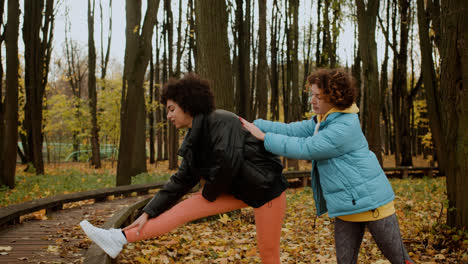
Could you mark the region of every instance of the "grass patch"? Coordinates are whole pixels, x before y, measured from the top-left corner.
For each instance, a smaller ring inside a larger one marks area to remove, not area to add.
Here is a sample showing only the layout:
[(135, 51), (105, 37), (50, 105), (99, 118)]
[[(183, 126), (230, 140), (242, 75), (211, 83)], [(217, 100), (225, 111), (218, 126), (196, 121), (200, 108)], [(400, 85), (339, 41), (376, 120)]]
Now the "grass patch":
[[(0, 186), (0, 207), (4, 207), (10, 205), (55, 195), (99, 189), (115, 187), (115, 175), (108, 172), (101, 173), (85, 172), (73, 168), (69, 168), (65, 170), (56, 170), (44, 175), (36, 175), (24, 172), (16, 174), (16, 185), (14, 189), (10, 189), (5, 186)], [(132, 178), (132, 184), (153, 183), (153, 182), (166, 181), (171, 175), (167, 173), (143, 173)]]

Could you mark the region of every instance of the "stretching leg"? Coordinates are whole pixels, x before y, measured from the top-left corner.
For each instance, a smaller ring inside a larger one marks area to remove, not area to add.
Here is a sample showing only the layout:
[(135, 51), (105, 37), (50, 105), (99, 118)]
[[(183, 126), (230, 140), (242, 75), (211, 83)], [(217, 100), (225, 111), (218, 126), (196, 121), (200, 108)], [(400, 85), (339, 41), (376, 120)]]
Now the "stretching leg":
[(197, 193), (192, 196), (180, 202), (167, 211), (156, 217), (148, 220), (147, 222), (140, 231), (139, 235), (136, 234), (137, 228), (124, 231), (128, 242), (133, 242), (156, 237), (165, 234), (178, 227), (190, 221), (217, 214), (231, 211), (242, 208), (247, 207), (245, 203), (231, 195), (220, 195), (213, 203), (207, 200), (199, 193)]
[(336, 251), (337, 263), (340, 264), (353, 264), (357, 263), (358, 256), (360, 245), (361, 245), (365, 229), (365, 222), (354, 222), (344, 221), (338, 218), (335, 218), (335, 226), (334, 234)]
[(368, 228), (377, 244), (380, 249), (386, 258), (393, 264), (410, 264), (414, 263), (410, 258), (406, 250), (401, 237), (400, 230), (397, 218), (395, 214), (387, 217), (376, 221), (368, 222)]
[(258, 247), (263, 264), (280, 264), (280, 242), (281, 232), (286, 206), (286, 202), (285, 191), (280, 196), (258, 208), (254, 208), (258, 246)]

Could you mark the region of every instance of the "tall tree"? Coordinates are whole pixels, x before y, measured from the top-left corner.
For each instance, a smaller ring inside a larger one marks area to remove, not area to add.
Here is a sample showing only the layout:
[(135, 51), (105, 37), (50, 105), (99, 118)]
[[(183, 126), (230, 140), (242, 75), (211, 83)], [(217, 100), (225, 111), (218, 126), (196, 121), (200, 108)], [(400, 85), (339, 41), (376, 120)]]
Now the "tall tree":
[(379, 8), (379, 0), (368, 0), (367, 4), (362, 0), (356, 0), (357, 8), (359, 49), (362, 60), (362, 67), (363, 75), (367, 77), (364, 80), (364, 87), (368, 100), (368, 108), (364, 109), (367, 127), (366, 134), (369, 144), (370, 149), (375, 153), (381, 164), (382, 164), (382, 159), (380, 133), (380, 113), (381, 113), (378, 69), (377, 58), (377, 47), (375, 39), (376, 38), (375, 34), (377, 15)]
[(330, 48), (329, 52), (330, 56), (329, 55), (330, 61), (330, 67), (336, 67), (338, 66), (338, 62), (337, 53), (336, 54), (338, 43), (338, 39), (340, 32), (340, 26), (342, 14), (341, 9), (341, 5), (342, 5), (341, 1), (337, 0), (333, 0), (331, 6), (333, 15), (331, 25)]
[(401, 140), (396, 141), (398, 145), (399, 153), (400, 160), (396, 160), (397, 165), (408, 166), (412, 166), (411, 136), (410, 135), (410, 113), (408, 110), (411, 103), (409, 102), (410, 98), (408, 90), (407, 72), (409, 31), (410, 17), (409, 13), (410, 9), (410, 0), (398, 0), (398, 7), (400, 14), (400, 33), (399, 50), (396, 54), (397, 68), (396, 77), (393, 81), (395, 82), (393, 94), (393, 98), (395, 117), (394, 121), (395, 127), (395, 137)]
[(288, 75), (291, 75), (291, 88), (292, 92), (291, 103), (291, 115), (289, 121), (297, 121), (302, 118), (301, 113), (301, 109), (300, 90), (302, 90), (299, 84), (299, 20), (298, 16), (299, 12), (299, 0), (289, 0), (289, 10), (290, 16), (292, 20), (290, 29), (288, 37), (290, 37), (291, 45), (291, 49), (288, 51), (291, 52), (291, 58), (289, 67)]
[[(5, 184), (10, 181), (12, 185), (12, 189), (14, 185), (14, 174), (12, 179), (8, 179), (10, 175), (6, 175), (3, 171), (3, 165), (2, 161), (4, 160), (4, 156), (6, 155), (3, 150), (4, 150), (4, 146), (6, 142), (4, 139), (6, 122), (5, 115), (5, 103), (4, 96), (3, 92), (4, 92), (3, 82), (0, 82), (0, 185)], [(0, 0), (0, 26), (4, 26), (3, 18), (4, 18), (5, 0)], [(0, 63), (0, 80), (3, 80), (4, 76), (4, 69), (2, 63)], [(5, 37), (0, 37), (0, 46), (4, 44)], [(1, 36), (7, 35), (6, 34), (5, 26), (3, 28), (3, 32), (0, 32)], [(0, 61), (3, 61), (2, 49), (0, 49)]]
[(150, 107), (147, 112), (148, 112), (148, 116), (149, 138), (149, 160), (150, 164), (154, 164), (155, 162), (155, 107), (154, 109), (155, 103), (155, 86), (154, 79), (155, 75), (154, 66), (153, 47), (151, 53), (149, 65), (150, 66), (149, 75), (149, 98), (148, 104)]
[[(163, 26), (164, 29), (163, 33), (165, 42), (164, 50), (165, 58), (164, 63), (163, 78), (163, 82), (165, 82), (170, 78), (176, 77), (173, 68), (174, 55), (173, 42), (173, 25), (174, 27), (173, 18), (173, 14), (170, 0), (164, 0), (164, 10), (165, 18)], [(168, 134), (167, 142), (168, 144), (168, 153), (169, 169), (176, 169), (178, 166), (178, 157), (177, 153), (178, 147), (178, 132), (175, 126), (171, 122), (167, 122)], [(180, 36), (178, 40), (180, 41)]]
[(320, 49), (322, 37), (321, 39), (320, 34), (322, 31), (321, 11), (322, 5), (322, 0), (317, 0), (317, 15), (316, 42), (316, 52), (315, 56), (316, 64), (317, 67), (322, 67), (323, 65), (322, 60), (321, 62), (322, 54), (321, 49)]
[[(253, 119), (252, 114), (251, 102), (252, 100), (251, 96), (250, 77), (250, 59), (251, 55), (250, 44), (250, 6), (251, 0), (236, 0), (236, 20), (236, 38), (237, 52), (236, 68), (234, 71), (236, 74), (236, 112), (241, 116), (249, 120)], [(245, 3), (245, 13), (244, 10), (244, 1)]]
[[(15, 188), (15, 181), (16, 155), (18, 132), (18, 72), (19, 66), (18, 51), (19, 15), (20, 13), (18, 0), (8, 0), (8, 19), (5, 31), (6, 47), (7, 58), (6, 59), (6, 91), (4, 104), (1, 104), (2, 119), (0, 121), (5, 129), (2, 131), (0, 155), (0, 185), (5, 185), (11, 188)], [(0, 1), (2, 16), (3, 14), (4, 1)]]
[(323, 67), (324, 66), (330, 65), (330, 59), (331, 43), (330, 22), (329, 16), (330, 12), (329, 10), (330, 8), (331, 0), (323, 0), (323, 24), (321, 28), (322, 32), (322, 50), (321, 54), (320, 63)]
[(229, 49), (227, 33), (227, 25), (228, 19), (225, 0), (195, 0), (196, 26), (196, 45), (197, 49), (196, 64), (196, 70), (201, 76), (211, 80), (217, 107), (231, 111), (233, 110), (233, 102), (234, 94), (231, 64), (229, 54)]
[(272, 22), (270, 28), (270, 76), (270, 86), (271, 91), (270, 106), (271, 118), (274, 120), (279, 120), (279, 69), (278, 65), (279, 35), (279, 27), (281, 23), (280, 18), (280, 14), (277, 0), (273, 0), (272, 17)]
[(301, 113), (302, 115), (309, 111), (311, 105), (309, 101), (307, 83), (307, 78), (310, 72), (311, 68), (312, 45), (313, 31), (313, 24), (312, 19), (309, 23), (307, 32), (304, 35), (304, 43), (303, 47), (304, 61), (303, 63), (304, 71), (301, 89), (302, 90), (301, 97)]
[(441, 0), (441, 31), (443, 35), (441, 39), (441, 83), (441, 101), (443, 109), (442, 116), (444, 121), (443, 128), (443, 145), (450, 148), (445, 153), (447, 156), (446, 172), (447, 186), (447, 192), (449, 203), (449, 207), (456, 210), (448, 210), (447, 223), (451, 226), (456, 226), (460, 228), (468, 228), (468, 192), (465, 191), (468, 186), (468, 94), (468, 18), (468, 7), (465, 1), (461, 0)]
[[(434, 5), (433, 1), (417, 0), (417, 10), (421, 59), (421, 67), (423, 78), (424, 88), (427, 104), (429, 119), (430, 120), (429, 124), (435, 148), (438, 161), (438, 165), (441, 172), (445, 172), (445, 147), (442, 142), (442, 105), (438, 98), (440, 98), (440, 92), (436, 70), (433, 58), (433, 46), (433, 39), (435, 41), (440, 35), (440, 31), (436, 29), (440, 27), (439, 17), (434, 12), (440, 12), (439, 7)], [(432, 41), (430, 37), (430, 27), (431, 19), (435, 34)], [(427, 9), (425, 6), (425, 1), (427, 4)]]
[[(69, 20), (68, 9), (65, 21), (65, 47), (66, 65), (65, 76), (70, 86), (73, 98), (74, 118), (78, 123), (82, 118), (82, 112), (83, 108), (82, 101), (82, 90), (84, 86), (85, 75), (87, 71), (86, 66), (86, 60), (83, 51), (78, 42), (71, 39), (71, 23)], [(76, 155), (72, 156), (74, 161), (78, 161), (81, 142), (81, 138), (83, 126), (73, 126), (72, 139), (73, 150)]]
[(89, 104), (91, 115), (91, 143), (92, 151), (91, 164), (95, 166), (96, 169), (101, 167), (100, 151), (99, 134), (99, 129), (97, 121), (97, 104), (96, 79), (96, 53), (94, 37), (94, 20), (95, 0), (93, 0), (91, 5), (91, 0), (88, 0), (88, 90)]
[(100, 64), (101, 70), (101, 79), (104, 83), (107, 72), (107, 70), (109, 59), (110, 51), (112, 35), (112, 0), (109, 0), (109, 9), (108, 7), (109, 15), (108, 30), (107, 41), (107, 45), (106, 52), (104, 52), (104, 46), (105, 48), (104, 42), (103, 17), (103, 13), (102, 2), (100, 2), (100, 6), (101, 32), (100, 39), (101, 37), (101, 44), (100, 48), (101, 52), (101, 66)]
[(258, 52), (257, 85), (257, 91), (256, 96), (258, 99), (258, 118), (266, 119), (267, 117), (268, 104), (267, 95), (267, 77), (268, 69), (266, 53), (266, 41), (267, 43), (266, 34), (266, 0), (259, 0), (258, 4), (259, 16), (259, 30), (258, 28), (259, 36)]
[(126, 0), (126, 41), (123, 82), (121, 116), (121, 131), (116, 181), (117, 186), (131, 184), (131, 176), (133, 176), (146, 171), (146, 156), (145, 145), (146, 141), (145, 128), (146, 119), (144, 89), (143, 84), (146, 71), (151, 54), (151, 47), (153, 31), (156, 21), (156, 16), (159, 5), (159, 0), (148, 0), (146, 13), (141, 28), (141, 1)]
[(52, 46), (54, 19), (54, 0), (45, 0), (45, 7), (44, 0), (24, 0), (23, 38), (25, 49), (25, 87), (26, 97), (24, 125), (27, 138), (23, 143), (24, 144), (28, 161), (32, 163), (37, 174), (44, 174), (43, 156), (42, 151), (43, 139), (42, 128), (44, 91), (47, 83)]
[[(385, 131), (384, 129), (385, 139), (385, 151), (387, 154), (390, 149), (390, 143), (392, 139), (391, 134), (391, 128), (389, 115), (390, 111), (387, 103), (389, 98), (388, 79), (388, 71), (389, 49), (389, 41), (386, 41), (385, 44), (383, 61), (381, 66), (380, 83), (381, 94), (382, 116), (384, 123)], [(390, 18), (390, 0), (386, 0), (386, 26), (384, 26), (380, 18), (379, 19), (380, 24), (386, 40), (390, 39), (389, 38)]]

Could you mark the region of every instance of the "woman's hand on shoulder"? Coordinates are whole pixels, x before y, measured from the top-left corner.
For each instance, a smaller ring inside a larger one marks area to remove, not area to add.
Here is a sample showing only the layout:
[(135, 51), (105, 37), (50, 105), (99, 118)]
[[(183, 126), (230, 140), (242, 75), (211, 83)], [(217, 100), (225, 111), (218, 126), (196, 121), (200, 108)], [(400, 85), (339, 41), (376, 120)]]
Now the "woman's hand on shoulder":
[(240, 120), (243, 126), (256, 138), (262, 141), (264, 141), (265, 133), (261, 131), (258, 127), (256, 127), (253, 123), (249, 122), (241, 117), (239, 117)]

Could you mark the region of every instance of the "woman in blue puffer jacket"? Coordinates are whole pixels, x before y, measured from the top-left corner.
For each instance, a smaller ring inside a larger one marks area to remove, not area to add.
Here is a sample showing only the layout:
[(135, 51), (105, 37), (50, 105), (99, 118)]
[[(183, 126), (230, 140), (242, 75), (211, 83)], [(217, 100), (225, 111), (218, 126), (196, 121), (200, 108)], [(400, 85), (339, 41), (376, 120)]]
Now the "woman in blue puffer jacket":
[(335, 244), (338, 263), (356, 263), (366, 225), (385, 257), (393, 263), (413, 263), (404, 247), (401, 237), (393, 201), (395, 197), (391, 186), (374, 153), (369, 150), (367, 140), (362, 132), (358, 116), (358, 108), (355, 103), (357, 92), (350, 74), (340, 69), (321, 69), (310, 75), (308, 81), (313, 109), (316, 114), (312, 119), (288, 124), (263, 120), (256, 120), (250, 123), (241, 118), (243, 125), (257, 138), (264, 141), (265, 148), (272, 153), (290, 158), (312, 160), (312, 187), (318, 216), (328, 212), (329, 217), (335, 217)]

